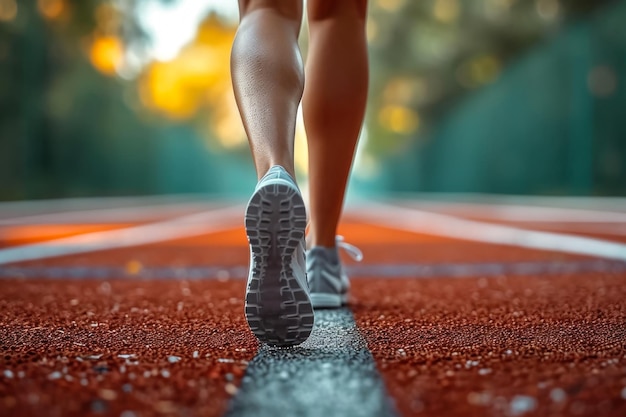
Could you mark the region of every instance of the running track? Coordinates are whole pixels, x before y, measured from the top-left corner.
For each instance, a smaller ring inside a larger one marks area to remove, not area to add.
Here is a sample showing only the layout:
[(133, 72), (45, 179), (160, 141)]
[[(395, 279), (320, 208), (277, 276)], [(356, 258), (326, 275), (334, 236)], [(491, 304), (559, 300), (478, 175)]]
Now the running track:
[(351, 309), (318, 312), (313, 336), (301, 347), (285, 349), (260, 348), (243, 319), (243, 297), (248, 256), (241, 218), (242, 204), (207, 202), (189, 197), (0, 203), (0, 416), (283, 416), (626, 416), (626, 199), (530, 198), (449, 196), (445, 199), (424, 197), (382, 202), (360, 202), (347, 208), (340, 233), (364, 251), (363, 263), (347, 262), (353, 281)]

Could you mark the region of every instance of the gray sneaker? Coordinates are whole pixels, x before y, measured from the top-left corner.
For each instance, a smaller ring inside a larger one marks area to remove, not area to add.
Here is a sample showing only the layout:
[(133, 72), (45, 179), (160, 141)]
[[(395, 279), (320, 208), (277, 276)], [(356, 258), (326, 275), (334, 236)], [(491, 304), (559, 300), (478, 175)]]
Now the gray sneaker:
[(250, 267), (245, 302), (245, 315), (250, 328), (259, 340), (268, 344), (278, 346), (298, 345), (308, 338), (314, 325), (314, 315), (306, 278), (305, 247), (306, 209), (299, 190), (294, 180), (281, 166), (273, 166), (258, 183), (246, 209), (245, 218), (245, 227), (251, 253)]
[(338, 248), (344, 249), (354, 259), (358, 261), (362, 260), (362, 254), (360, 250), (354, 246), (344, 242), (342, 237), (338, 235), (335, 247), (329, 247), (317, 246), (310, 249), (307, 253), (307, 277), (311, 293), (310, 295), (314, 308), (338, 308), (347, 304), (350, 285), (349, 279), (344, 270), (338, 252)]

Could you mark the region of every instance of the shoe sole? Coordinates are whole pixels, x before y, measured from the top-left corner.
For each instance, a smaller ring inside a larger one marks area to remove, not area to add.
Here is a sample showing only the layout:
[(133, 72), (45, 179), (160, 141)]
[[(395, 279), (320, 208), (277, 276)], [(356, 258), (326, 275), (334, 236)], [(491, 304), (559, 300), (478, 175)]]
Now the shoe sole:
[(303, 288), (297, 278), (293, 275), (291, 266), (292, 258), (305, 235), (306, 221), (305, 205), (298, 191), (285, 181), (276, 180), (256, 190), (248, 204), (245, 216), (245, 224), (246, 232), (251, 249), (251, 275), (248, 281), (245, 305), (245, 313), (247, 321), (252, 331), (260, 341), (275, 346), (288, 346), (300, 344), (308, 338), (313, 328), (314, 322), (313, 308), (307, 289)]

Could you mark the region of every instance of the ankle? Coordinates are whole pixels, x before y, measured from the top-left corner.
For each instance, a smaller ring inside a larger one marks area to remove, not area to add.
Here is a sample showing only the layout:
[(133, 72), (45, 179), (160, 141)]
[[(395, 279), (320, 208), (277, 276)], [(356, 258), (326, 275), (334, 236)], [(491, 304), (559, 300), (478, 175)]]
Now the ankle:
[(270, 162), (271, 163), (266, 163), (257, 166), (257, 176), (259, 180), (265, 176), (271, 168), (275, 166), (279, 166), (283, 168), (292, 178), (297, 183), (294, 166), (293, 164), (278, 163), (274, 163)]
[(330, 235), (319, 235), (319, 239), (315, 234), (311, 233), (307, 238), (307, 246), (310, 248), (319, 247), (332, 248), (336, 247), (336, 236), (334, 232)]

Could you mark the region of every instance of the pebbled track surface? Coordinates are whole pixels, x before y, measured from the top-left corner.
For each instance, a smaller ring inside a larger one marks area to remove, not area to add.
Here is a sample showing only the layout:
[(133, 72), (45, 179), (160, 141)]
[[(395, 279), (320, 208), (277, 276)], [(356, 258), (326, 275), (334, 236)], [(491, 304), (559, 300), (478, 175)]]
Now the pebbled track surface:
[(256, 354), (257, 342), (249, 331), (243, 315), (244, 281), (230, 282), (206, 281), (200, 282), (152, 281), (73, 281), (3, 280), (0, 303), (0, 344), (3, 352), (0, 364), (0, 415), (61, 416), (104, 415), (119, 416), (125, 411), (138, 410), (140, 415), (190, 415), (219, 416), (225, 408), (227, 400), (235, 391), (248, 363)]
[[(219, 416), (225, 414), (250, 362), (265, 359), (244, 318), (245, 268), (249, 257), (242, 228), (125, 249), (117, 249), (0, 266), (0, 416)], [(626, 416), (626, 274), (623, 264), (615, 264), (596, 273), (569, 268), (567, 273), (536, 273), (519, 276), (508, 273), (453, 277), (433, 272), (417, 276), (353, 277), (352, 310), (359, 329), (373, 355), (392, 401), (402, 416)], [(513, 262), (533, 262), (547, 266), (596, 260), (585, 256), (465, 241), (389, 229), (348, 218), (339, 231), (364, 251), (365, 261), (356, 270), (367, 271), (368, 265), (440, 265), (507, 264)], [(0, 225), (0, 248), (44, 240), (57, 236), (123, 227), (138, 222), (118, 217), (110, 222)], [(545, 225), (506, 221), (518, 227), (534, 227), (622, 241), (623, 223)], [(49, 280), (22, 274), (21, 267), (54, 271)], [(168, 268), (168, 279), (155, 279), (143, 273), (151, 268)], [(216, 267), (217, 273), (205, 276), (189, 275), (193, 267)], [(80, 268), (80, 275), (63, 277), (70, 268)]]
[[(356, 281), (354, 285), (356, 321), (378, 363), (388, 388), (403, 415), (444, 415), (448, 416), (519, 415), (556, 416), (563, 415), (626, 416), (626, 281), (623, 274), (581, 274), (546, 278), (521, 277), (421, 280), (402, 279), (385, 281), (369, 279)], [(379, 300), (371, 299), (372, 292), (378, 294)]]

